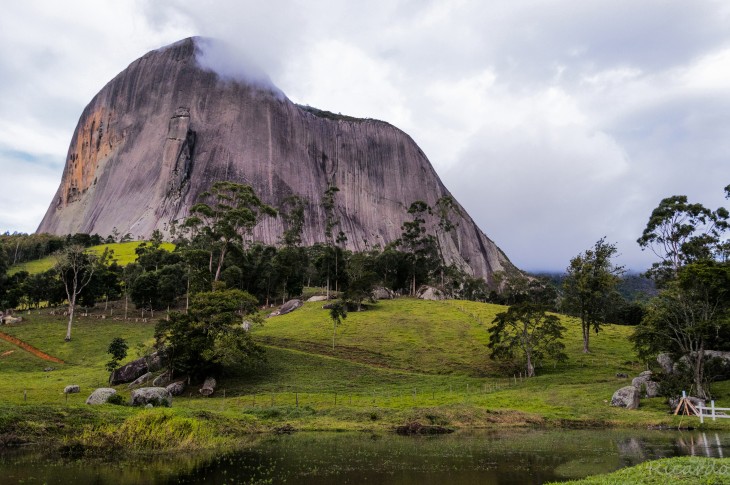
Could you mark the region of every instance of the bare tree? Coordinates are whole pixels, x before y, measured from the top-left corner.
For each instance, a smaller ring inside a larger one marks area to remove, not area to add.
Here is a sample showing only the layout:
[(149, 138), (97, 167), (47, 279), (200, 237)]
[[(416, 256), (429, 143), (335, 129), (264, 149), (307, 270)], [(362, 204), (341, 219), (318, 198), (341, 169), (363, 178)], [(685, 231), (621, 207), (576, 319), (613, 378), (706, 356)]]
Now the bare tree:
[(95, 255), (86, 253), (84, 248), (79, 245), (70, 245), (56, 255), (56, 263), (55, 268), (64, 284), (68, 302), (68, 317), (69, 317), (65, 341), (71, 341), (71, 331), (76, 303), (77, 298), (93, 277), (95, 267), (94, 263), (96, 259)]

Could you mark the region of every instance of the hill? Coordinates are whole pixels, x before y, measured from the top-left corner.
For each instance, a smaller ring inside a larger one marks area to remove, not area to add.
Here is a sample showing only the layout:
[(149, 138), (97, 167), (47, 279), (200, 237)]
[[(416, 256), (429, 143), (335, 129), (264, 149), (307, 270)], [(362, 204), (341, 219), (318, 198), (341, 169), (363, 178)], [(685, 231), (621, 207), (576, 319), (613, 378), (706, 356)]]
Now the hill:
[[(318, 303), (310, 303), (289, 315), (267, 319), (262, 327), (253, 329), (253, 338), (266, 346), (267, 363), (258, 368), (222, 377), (214, 398), (199, 398), (195, 387), (174, 401), (174, 415), (204, 421), (227, 437), (224, 429), (267, 430), (288, 423), (299, 429), (387, 429), (414, 420), (458, 427), (513, 425), (604, 426), (676, 425), (678, 418), (668, 415), (661, 398), (642, 400), (641, 409), (632, 412), (608, 406), (613, 391), (629, 382), (615, 377), (618, 371), (636, 376), (642, 369), (627, 338), (632, 330), (625, 326), (608, 325), (592, 338), (593, 354), (583, 354), (579, 326), (573, 319), (562, 317), (568, 329), (565, 341), (569, 362), (538, 368), (538, 376), (528, 380), (500, 375), (498, 366), (488, 358), (486, 326), (503, 307), (464, 301), (427, 302), (404, 298), (381, 302), (366, 312), (350, 313), (339, 329), (334, 352), (331, 346), (331, 320)], [(124, 322), (111, 318), (79, 317), (75, 325), (75, 339), (64, 344), (65, 318), (32, 311), (24, 323), (3, 327), (2, 330), (53, 356), (65, 360), (65, 364), (50, 364), (4, 341), (0, 341), (0, 393), (5, 397), (0, 405), (0, 432), (38, 433), (40, 440), (76, 431), (45, 427), (21, 431), (11, 417), (22, 411), (37, 413), (36, 418), (67, 421), (71, 415), (57, 415), (62, 409), (76, 409), (98, 426), (117, 426), (136, 416), (136, 409), (114, 406), (90, 408), (82, 404), (93, 388), (106, 386), (108, 375), (104, 368), (107, 346), (114, 337), (123, 336), (129, 342), (131, 359), (151, 348), (154, 323), (137, 319)], [(68, 396), (68, 404), (61, 391), (67, 384), (80, 384), (82, 393)], [(721, 397), (730, 395), (724, 383), (714, 389)], [(129, 391), (124, 384), (116, 389), (128, 399)], [(120, 313), (111, 306), (108, 312)]]
[[(137, 256), (134, 250), (143, 242), (139, 241), (133, 241), (129, 242), (105, 244), (90, 247), (88, 250), (100, 256), (106, 248), (114, 252), (112, 260), (123, 266), (135, 261)], [(34, 274), (41, 273), (50, 269), (54, 266), (55, 262), (54, 256), (47, 256), (47, 257), (32, 261), (17, 264), (10, 267), (8, 273), (11, 275), (21, 271), (26, 271), (30, 274)], [(175, 245), (167, 242), (163, 242), (160, 248), (170, 251), (174, 251)]]

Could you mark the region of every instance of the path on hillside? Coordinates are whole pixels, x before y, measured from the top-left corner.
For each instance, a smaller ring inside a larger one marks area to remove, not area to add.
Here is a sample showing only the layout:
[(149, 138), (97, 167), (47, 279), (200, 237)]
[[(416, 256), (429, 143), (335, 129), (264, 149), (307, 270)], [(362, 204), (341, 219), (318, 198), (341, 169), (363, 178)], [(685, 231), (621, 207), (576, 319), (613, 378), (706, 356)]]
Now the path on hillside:
[(62, 364), (65, 362), (55, 357), (51, 356), (32, 346), (10, 335), (0, 332), (0, 338), (15, 345), (40, 358), (44, 360), (56, 363)]

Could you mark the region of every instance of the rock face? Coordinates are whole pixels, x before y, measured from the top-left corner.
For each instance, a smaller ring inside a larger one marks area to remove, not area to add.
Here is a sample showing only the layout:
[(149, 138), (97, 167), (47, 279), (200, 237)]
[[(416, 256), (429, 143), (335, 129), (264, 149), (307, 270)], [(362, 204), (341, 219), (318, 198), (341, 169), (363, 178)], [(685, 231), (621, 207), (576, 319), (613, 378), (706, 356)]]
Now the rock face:
[[(169, 235), (172, 222), (184, 219), (200, 194), (220, 179), (250, 184), (263, 201), (278, 208), (284, 198), (295, 194), (307, 201), (303, 243), (309, 245), (324, 240), (325, 215), (319, 200), (331, 183), (339, 187), (335, 209), (350, 250), (361, 250), (388, 243), (399, 237), (409, 204), (420, 199), (433, 206), (439, 198), (449, 194), (423, 152), (407, 134), (387, 123), (370, 119), (357, 119), (296, 105), (274, 86), (228, 79), (201, 67), (211, 42), (191, 37), (142, 56), (109, 82), (91, 101), (82, 114), (72, 138), (61, 183), (37, 231), (58, 234), (79, 232), (109, 235), (115, 227), (121, 234), (131, 233), (135, 237), (148, 237), (156, 228)], [(458, 202), (461, 215), (453, 218), (459, 227), (448, 235), (438, 235), (447, 263), (454, 263), (492, 283), (494, 271), (515, 269), (505, 255), (477, 226)], [(254, 233), (254, 239), (275, 244), (284, 229), (280, 219), (263, 220)]]
[(163, 406), (170, 407), (172, 404), (172, 397), (169, 391), (163, 387), (148, 387), (137, 389), (132, 391), (131, 396), (131, 405), (136, 406), (144, 406), (150, 404), (154, 406)]
[(639, 391), (633, 386), (626, 386), (616, 391), (613, 395), (611, 401), (611, 406), (622, 407), (629, 409), (638, 409), (639, 405)]

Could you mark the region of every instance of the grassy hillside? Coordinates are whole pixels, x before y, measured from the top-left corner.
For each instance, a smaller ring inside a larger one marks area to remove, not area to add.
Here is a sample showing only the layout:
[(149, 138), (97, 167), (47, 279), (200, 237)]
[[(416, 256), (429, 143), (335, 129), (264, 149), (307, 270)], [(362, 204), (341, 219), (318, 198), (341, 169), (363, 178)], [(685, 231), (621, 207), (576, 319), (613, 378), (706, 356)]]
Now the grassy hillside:
[[(220, 377), (218, 390), (212, 398), (199, 397), (195, 385), (175, 400), (170, 414), (177, 419), (204, 421), (207, 426), (228, 437), (231, 431), (271, 430), (287, 422), (299, 430), (386, 429), (414, 420), (462, 428), (475, 427), (540, 425), (557, 426), (698, 426), (697, 419), (670, 416), (661, 398), (642, 400), (640, 410), (629, 411), (608, 406), (613, 392), (631, 381), (614, 377), (618, 371), (634, 376), (642, 370), (628, 340), (630, 327), (609, 325), (592, 338), (593, 354), (582, 354), (579, 324), (565, 316), (568, 363), (556, 365), (550, 363), (538, 369), (538, 376), (528, 380), (504, 376), (488, 357), (486, 326), (505, 307), (463, 301), (425, 302), (406, 298), (381, 302), (364, 312), (349, 314), (338, 331), (335, 350), (331, 347), (332, 322), (320, 303), (310, 303), (288, 315), (267, 319), (262, 327), (254, 328), (253, 337), (266, 348), (267, 362), (258, 368)], [(0, 433), (29, 434), (40, 440), (82, 430), (69, 427), (47, 427), (19, 428), (18, 416), (33, 416), (40, 424), (50, 419), (65, 424), (81, 413), (87, 425), (81, 438), (109, 434), (138, 415), (138, 409), (116, 406), (87, 407), (82, 403), (94, 388), (106, 386), (108, 375), (103, 366), (109, 359), (106, 350), (113, 337), (126, 337), (130, 347), (129, 361), (150, 349), (155, 322), (78, 317), (71, 342), (64, 342), (66, 318), (33, 311), (22, 324), (0, 327), (4, 331), (51, 355), (65, 360), (64, 365), (45, 362), (10, 344), (0, 341)], [(715, 388), (719, 392), (718, 405), (729, 405), (730, 389), (723, 385)], [(68, 384), (80, 384), (83, 392), (65, 397), (61, 391)], [(123, 384), (116, 389), (128, 400), (131, 391)], [(730, 427), (730, 423), (718, 422), (705, 425), (720, 428)]]
[[(102, 254), (106, 248), (114, 251), (114, 255), (113, 260), (116, 260), (119, 265), (124, 266), (136, 260), (136, 255), (135, 250), (141, 243), (139, 240), (130, 242), (106, 244), (90, 247), (88, 251), (98, 254)], [(26, 271), (31, 274), (41, 273), (50, 269), (54, 266), (55, 262), (54, 256), (48, 256), (41, 259), (22, 263), (11, 266), (8, 272), (10, 275), (22, 271)], [(173, 243), (164, 242), (161, 246), (164, 250), (172, 251), (175, 247)]]

